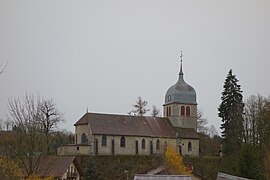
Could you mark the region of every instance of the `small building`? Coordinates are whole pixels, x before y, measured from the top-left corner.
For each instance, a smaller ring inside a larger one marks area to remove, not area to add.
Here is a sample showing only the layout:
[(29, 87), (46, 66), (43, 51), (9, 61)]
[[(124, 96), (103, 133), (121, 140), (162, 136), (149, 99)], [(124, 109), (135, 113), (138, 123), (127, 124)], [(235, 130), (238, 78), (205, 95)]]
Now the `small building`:
[(37, 165), (35, 169), (35, 175), (42, 178), (48, 177), (52, 177), (56, 180), (79, 180), (83, 177), (83, 173), (81, 168), (75, 156), (46, 156), (48, 157), (43, 157), (36, 159), (35, 160), (35, 164)]

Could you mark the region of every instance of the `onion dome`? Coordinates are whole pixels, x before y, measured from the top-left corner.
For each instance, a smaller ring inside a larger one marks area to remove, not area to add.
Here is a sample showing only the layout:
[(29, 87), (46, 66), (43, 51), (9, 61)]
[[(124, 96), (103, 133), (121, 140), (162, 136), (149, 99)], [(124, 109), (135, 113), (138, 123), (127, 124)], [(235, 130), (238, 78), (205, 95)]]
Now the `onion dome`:
[(184, 80), (184, 74), (182, 68), (182, 58), (183, 56), (181, 51), (181, 62), (179, 76), (178, 80), (175, 85), (171, 86), (167, 91), (165, 97), (165, 103), (164, 105), (175, 103), (182, 104), (192, 104), (196, 105), (197, 104), (196, 99), (196, 92), (193, 87), (187, 84)]

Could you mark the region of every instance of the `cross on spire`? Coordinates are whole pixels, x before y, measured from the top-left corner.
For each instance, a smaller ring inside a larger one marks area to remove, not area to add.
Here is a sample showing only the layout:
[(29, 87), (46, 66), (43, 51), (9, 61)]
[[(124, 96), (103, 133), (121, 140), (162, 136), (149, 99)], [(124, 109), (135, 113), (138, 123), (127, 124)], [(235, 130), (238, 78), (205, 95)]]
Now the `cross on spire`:
[(182, 64), (183, 57), (182, 50), (180, 56), (181, 62)]
[(183, 76), (181, 75), (183, 75), (182, 64), (183, 58), (183, 54), (181, 50), (180, 59), (181, 61), (180, 66), (180, 70), (179, 75)]

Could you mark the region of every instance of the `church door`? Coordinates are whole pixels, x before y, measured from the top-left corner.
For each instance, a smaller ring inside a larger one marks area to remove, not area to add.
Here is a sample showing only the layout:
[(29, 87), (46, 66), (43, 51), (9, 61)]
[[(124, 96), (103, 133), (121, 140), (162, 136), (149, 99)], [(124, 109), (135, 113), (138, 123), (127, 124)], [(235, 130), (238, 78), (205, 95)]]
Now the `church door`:
[(138, 141), (136, 139), (135, 144), (136, 150), (136, 154), (138, 154), (138, 147), (139, 149), (138, 145)]
[(111, 142), (111, 152), (113, 156), (115, 152), (115, 144), (113, 139)]
[(150, 141), (150, 154), (153, 154), (153, 141)]
[(98, 155), (98, 139), (95, 139), (95, 155)]

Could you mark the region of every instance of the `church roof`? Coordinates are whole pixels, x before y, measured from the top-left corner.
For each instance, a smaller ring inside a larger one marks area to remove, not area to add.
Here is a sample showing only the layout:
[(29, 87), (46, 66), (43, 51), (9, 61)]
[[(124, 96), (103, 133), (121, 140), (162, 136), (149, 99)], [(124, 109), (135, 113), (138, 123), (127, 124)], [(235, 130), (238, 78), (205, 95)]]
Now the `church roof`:
[(184, 81), (184, 74), (182, 68), (182, 58), (183, 56), (181, 51), (181, 62), (179, 76), (178, 81), (172, 86), (167, 90), (165, 97), (165, 105), (173, 103), (188, 104), (197, 104), (196, 101), (196, 92), (193, 87), (188, 84)]
[(196, 132), (193, 128), (174, 128), (170, 122), (168, 118), (157, 117), (141, 116), (118, 115), (114, 114), (87, 113), (77, 121), (73, 126), (84, 125), (89, 125), (93, 134), (100, 135), (104, 134), (108, 135), (131, 136), (140, 136), (157, 137), (161, 137), (176, 138), (176, 132), (178, 132), (180, 138), (193, 139), (198, 139), (199, 137)]
[(174, 130), (169, 120), (170, 119), (158, 117), (134, 116), (125, 115), (105, 114), (91, 113), (87, 113), (75, 123), (74, 126), (81, 125), (89, 123), (89, 127), (90, 127), (93, 134), (121, 135), (134, 136), (162, 137), (175, 138)]
[(180, 138), (187, 139), (199, 139), (199, 136), (196, 131), (192, 128), (174, 128), (175, 132), (178, 132)]

